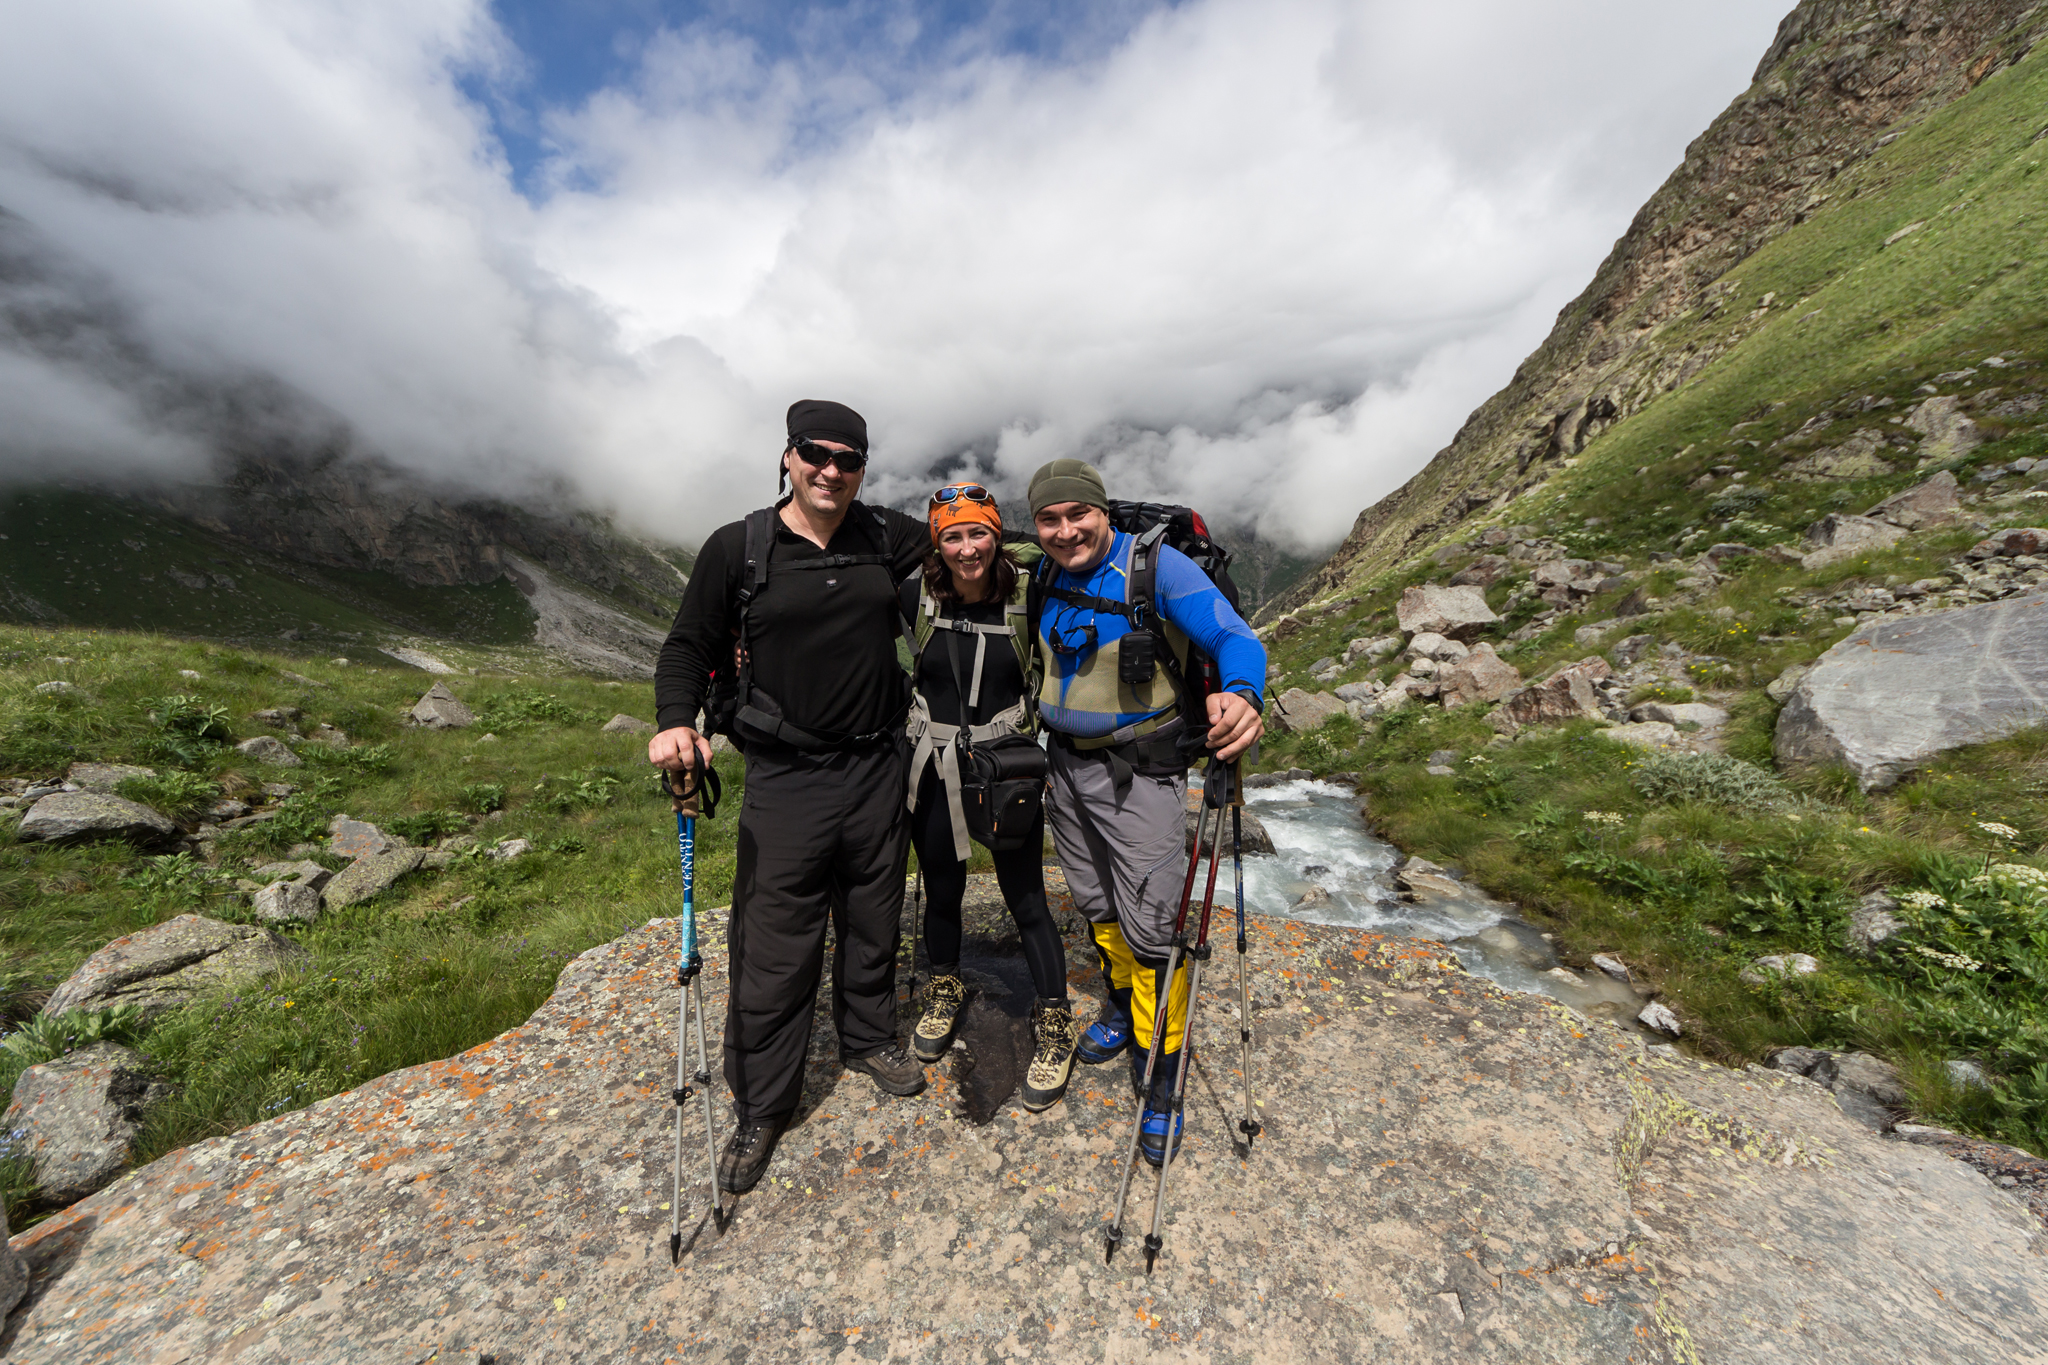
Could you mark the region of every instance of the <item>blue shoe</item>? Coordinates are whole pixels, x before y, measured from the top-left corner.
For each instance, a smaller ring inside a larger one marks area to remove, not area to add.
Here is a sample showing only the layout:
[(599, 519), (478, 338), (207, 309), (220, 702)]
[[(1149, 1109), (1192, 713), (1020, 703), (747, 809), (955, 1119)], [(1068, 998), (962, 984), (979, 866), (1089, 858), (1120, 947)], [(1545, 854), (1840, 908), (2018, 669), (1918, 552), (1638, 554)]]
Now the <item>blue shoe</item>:
[(1155, 1109), (1148, 1104), (1145, 1108), (1140, 1124), (1140, 1147), (1147, 1162), (1156, 1168), (1162, 1165), (1165, 1159), (1169, 1121), (1171, 1128), (1171, 1144), (1176, 1160), (1182, 1144), (1184, 1115), (1177, 1112), (1171, 1114), (1165, 1109)]
[(1105, 1013), (1083, 1032), (1073, 1054), (1082, 1062), (1093, 1065), (1105, 1063), (1131, 1048), (1134, 1037), (1129, 1020), (1119, 1020)]

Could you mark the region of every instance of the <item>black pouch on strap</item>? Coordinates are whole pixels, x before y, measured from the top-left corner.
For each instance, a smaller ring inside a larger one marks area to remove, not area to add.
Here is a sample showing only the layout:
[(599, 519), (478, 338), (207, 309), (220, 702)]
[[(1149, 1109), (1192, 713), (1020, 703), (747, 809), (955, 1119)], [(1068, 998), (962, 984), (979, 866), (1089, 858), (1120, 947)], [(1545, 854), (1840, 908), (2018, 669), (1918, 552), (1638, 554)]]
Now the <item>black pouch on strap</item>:
[(1034, 739), (1021, 735), (1004, 735), (961, 747), (962, 810), (970, 837), (994, 852), (1008, 852), (1027, 846), (1038, 828), (1047, 767), (1046, 755)]

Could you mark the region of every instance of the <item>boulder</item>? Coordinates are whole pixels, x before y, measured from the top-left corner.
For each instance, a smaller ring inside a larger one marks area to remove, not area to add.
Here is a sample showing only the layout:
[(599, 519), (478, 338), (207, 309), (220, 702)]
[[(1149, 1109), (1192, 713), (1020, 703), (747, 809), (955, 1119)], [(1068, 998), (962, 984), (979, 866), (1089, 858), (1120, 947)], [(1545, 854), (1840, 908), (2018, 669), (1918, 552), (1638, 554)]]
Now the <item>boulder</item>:
[(122, 781), (157, 777), (156, 769), (142, 766), (123, 764), (78, 762), (71, 765), (66, 774), (66, 781), (82, 790), (103, 794), (114, 794), (116, 788)]
[(89, 791), (59, 792), (39, 798), (19, 824), (15, 838), (23, 842), (74, 843), (117, 838), (145, 848), (173, 842), (179, 832), (171, 820), (148, 806), (108, 794)]
[(1998, 531), (1971, 547), (1964, 556), (1971, 561), (1980, 561), (1997, 557), (2039, 556), (2048, 550), (2048, 529), (2036, 527), (2023, 527)]
[(1919, 451), (1924, 458), (1944, 460), (1956, 459), (1969, 453), (1984, 443), (1985, 437), (1975, 423), (1960, 411), (1960, 398), (1955, 395), (1940, 395), (1927, 399), (1909, 414), (1904, 425), (1923, 436)]
[(338, 856), (354, 859), (377, 855), (405, 845), (405, 841), (387, 834), (372, 823), (355, 820), (345, 815), (338, 815), (329, 823), (329, 850)]
[(1361, 657), (1377, 662), (1397, 652), (1401, 646), (1401, 641), (1394, 635), (1370, 638), (1357, 638), (1348, 642), (1344, 657), (1346, 663), (1354, 662)]
[(307, 922), (316, 918), (322, 908), (322, 894), (319, 888), (305, 882), (281, 880), (267, 885), (253, 895), (251, 905), (257, 916), (267, 922)]
[(1654, 636), (1645, 633), (1627, 636), (1613, 645), (1609, 652), (1614, 662), (1624, 668), (1631, 666), (1643, 655), (1654, 642)]
[(112, 1181), (132, 1159), (147, 1107), (170, 1093), (171, 1087), (152, 1074), (143, 1055), (127, 1047), (104, 1041), (29, 1068), (18, 1078), (4, 1120), (5, 1132), (21, 1134), (11, 1150), (30, 1158), (42, 1195), (67, 1205), (100, 1189)]
[(1335, 719), (1349, 714), (1344, 702), (1329, 692), (1309, 693), (1297, 687), (1283, 692), (1268, 715), (1269, 724), (1279, 733), (1302, 733), (1315, 730)]
[(1809, 1078), (1824, 1086), (1832, 1087), (1835, 1078), (1834, 1055), (1826, 1050), (1799, 1046), (1778, 1048), (1769, 1054), (1766, 1065), (1772, 1069)]
[(1500, 658), (1490, 643), (1481, 642), (1439, 679), (1442, 704), (1449, 708), (1472, 702), (1495, 702), (1522, 684), (1521, 674), (1515, 666)]
[(1956, 519), (1962, 513), (1957, 494), (1957, 482), (1952, 472), (1943, 469), (1924, 482), (1886, 498), (1865, 513), (1866, 517), (1883, 520), (1910, 531)]
[(1500, 619), (1487, 605), (1480, 587), (1467, 585), (1457, 586), (1420, 585), (1404, 589), (1396, 610), (1397, 621), (1401, 630), (1410, 633), (1433, 632), (1456, 640), (1469, 641)]
[(1605, 739), (1643, 749), (1666, 749), (1679, 747), (1681, 735), (1671, 723), (1656, 721), (1645, 721), (1611, 726), (1599, 732)]
[(259, 710), (250, 714), (249, 719), (269, 728), (288, 731), (296, 733), (304, 714), (301, 708), (293, 706), (284, 706)]
[(1813, 454), (1783, 466), (1779, 475), (1800, 481), (1865, 479), (1884, 476), (1892, 472), (1891, 466), (1879, 457), (1886, 446), (1885, 438), (1879, 430), (1867, 428), (1855, 433), (1840, 445)]
[(1496, 729), (1505, 730), (1527, 725), (1556, 723), (1583, 718), (1599, 719), (1604, 716), (1593, 681), (1609, 676), (1613, 670), (1602, 657), (1591, 656), (1559, 669), (1544, 681), (1506, 694), (1491, 718)]
[(1839, 1093), (1845, 1089), (1863, 1093), (1890, 1109), (1904, 1109), (1908, 1103), (1908, 1096), (1901, 1074), (1895, 1066), (1865, 1053), (1857, 1052), (1835, 1056), (1833, 1060), (1835, 1076), (1831, 1086)]
[(327, 910), (340, 910), (370, 899), (382, 893), (422, 864), (422, 850), (410, 847), (396, 847), (359, 857), (347, 868), (333, 877), (319, 894), (321, 907)]
[(532, 844), (525, 838), (514, 838), (499, 842), (488, 850), (488, 856), (497, 861), (509, 861), (523, 856), (532, 851)]
[(1815, 974), (1821, 969), (1818, 960), (1804, 953), (1766, 955), (1758, 958), (1738, 972), (1738, 980), (1753, 986), (1761, 986), (1774, 979)]
[(1861, 956), (1871, 956), (1879, 945), (1896, 935), (1904, 926), (1898, 915), (1899, 903), (1885, 891), (1874, 891), (1863, 896), (1851, 912), (1845, 934), (1845, 945), (1848, 950)]
[(259, 736), (242, 741), (235, 746), (237, 751), (263, 764), (282, 767), (298, 767), (304, 761), (281, 740), (273, 736)]
[(1612, 979), (1626, 983), (1632, 982), (1632, 974), (1624, 962), (1614, 956), (1606, 954), (1593, 954), (1590, 960), (1593, 966)]
[(1420, 632), (1409, 641), (1408, 652), (1411, 657), (1418, 659), (1426, 658), (1437, 662), (1455, 662), (1466, 657), (1470, 651), (1466, 645), (1433, 632)]
[[(1240, 812), (1242, 831), (1242, 852), (1246, 855), (1271, 855), (1276, 852), (1269, 833), (1251, 808), (1242, 808)], [(1196, 825), (1201, 806), (1201, 788), (1191, 783), (1188, 793), (1187, 812), (1185, 824), (1185, 843), (1192, 849), (1196, 833)], [(1231, 832), (1226, 818), (1221, 845), (1224, 858), (1231, 857)]]
[(316, 890), (324, 887), (334, 874), (320, 864), (309, 859), (291, 861), (279, 861), (262, 865), (253, 869), (253, 876), (266, 883), (284, 880), (310, 885)]
[(1693, 724), (1705, 728), (1715, 728), (1726, 725), (1731, 717), (1723, 708), (1700, 702), (1680, 703), (1653, 701), (1637, 706), (1630, 711), (1630, 720), (1640, 722), (1664, 722), (1671, 725)]
[(1814, 570), (1857, 555), (1885, 549), (1902, 539), (1904, 532), (1897, 526), (1870, 518), (1843, 514), (1828, 514), (1808, 528), (1805, 541), (1814, 548), (1800, 558), (1803, 569)]
[(600, 728), (603, 732), (641, 735), (655, 733), (656, 728), (653, 724), (622, 713), (616, 714)]
[(8, 1243), (9, 1230), (4, 1206), (0, 1206), (0, 1323), (19, 1304), (27, 1292), (29, 1279), (28, 1273), (22, 1262)]
[(1772, 701), (1781, 705), (1789, 699), (1799, 683), (1811, 670), (1811, 664), (1795, 664), (1788, 667), (1765, 687), (1766, 696)]
[(52, 995), (44, 1007), (47, 1014), (133, 1004), (149, 1016), (182, 1006), (198, 993), (227, 981), (256, 976), (287, 966), (305, 955), (303, 950), (267, 930), (186, 914), (114, 940), (90, 956)]
[(419, 700), (408, 714), (413, 722), (426, 728), (441, 729), (469, 727), (475, 723), (475, 714), (442, 683), (436, 682)]
[(1651, 1001), (1644, 1006), (1637, 1015), (1638, 1022), (1650, 1029), (1674, 1038), (1682, 1035), (1682, 1025), (1674, 1012), (1661, 1002)]
[(2038, 594), (1911, 616), (1874, 618), (1829, 650), (1798, 683), (1778, 717), (1773, 748), (1780, 764), (1844, 763), (1854, 772), (1865, 791), (1887, 788), (1934, 755), (1969, 744), (1991, 741), (2038, 723), (2048, 710), (2048, 594)]
[(1485, 554), (1452, 576), (1449, 581), (1452, 586), (1477, 586), (1481, 588), (1491, 587), (1509, 574), (1513, 568), (1513, 561), (1504, 556), (1496, 554)]

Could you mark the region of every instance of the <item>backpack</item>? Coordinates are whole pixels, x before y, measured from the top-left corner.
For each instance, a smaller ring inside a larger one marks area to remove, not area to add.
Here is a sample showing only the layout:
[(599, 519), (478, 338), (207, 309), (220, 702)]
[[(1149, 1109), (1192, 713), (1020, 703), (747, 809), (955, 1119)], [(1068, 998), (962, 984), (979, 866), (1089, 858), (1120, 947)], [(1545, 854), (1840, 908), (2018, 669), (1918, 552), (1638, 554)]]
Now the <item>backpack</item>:
[[(750, 740), (765, 740), (808, 751), (863, 747), (893, 736), (899, 719), (868, 735), (836, 735), (812, 731), (787, 721), (778, 701), (753, 684), (750, 639), (750, 607), (768, 582), (778, 506), (751, 511), (745, 519), (742, 577), (735, 599), (737, 620), (733, 663), (712, 671), (706, 705), (704, 734), (726, 734), (740, 747)], [(867, 529), (877, 551), (870, 554), (829, 554), (775, 562), (777, 571), (818, 570), (874, 565), (889, 573), (892, 561), (887, 552), (886, 521), (879, 511), (855, 500), (849, 507), (848, 519)]]
[(1178, 711), (1185, 721), (1178, 731), (1173, 755), (1156, 752), (1153, 745), (1126, 761), (1143, 764), (1145, 768), (1185, 768), (1205, 753), (1207, 697), (1221, 688), (1218, 666), (1190, 638), (1185, 669), (1174, 657), (1172, 648), (1160, 648), (1155, 607), (1158, 548), (1163, 545), (1176, 549), (1193, 561), (1230, 605), (1242, 616), (1241, 595), (1229, 572), (1232, 553), (1213, 538), (1199, 512), (1182, 505), (1112, 500), (1108, 512), (1113, 529), (1134, 535), (1125, 601), (1119, 602), (1051, 586), (1051, 580), (1059, 567), (1049, 556), (1041, 560), (1033, 572), (1029, 618), (1035, 639), (1044, 597), (1127, 617), (1131, 628), (1119, 643), (1119, 680), (1128, 683), (1148, 682), (1163, 667), (1176, 694)]

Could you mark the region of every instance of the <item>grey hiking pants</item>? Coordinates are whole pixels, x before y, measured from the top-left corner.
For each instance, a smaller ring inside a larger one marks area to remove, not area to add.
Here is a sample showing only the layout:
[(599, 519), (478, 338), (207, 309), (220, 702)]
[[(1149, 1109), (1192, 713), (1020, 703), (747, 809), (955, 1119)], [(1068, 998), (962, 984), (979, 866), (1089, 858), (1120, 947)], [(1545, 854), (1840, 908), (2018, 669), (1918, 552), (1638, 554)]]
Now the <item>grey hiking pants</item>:
[(1055, 739), (1049, 746), (1047, 817), (1062, 869), (1078, 910), (1094, 924), (1117, 924), (1133, 955), (1165, 966), (1187, 864), (1185, 821), (1186, 776), (1165, 779), (1136, 775), (1120, 793), (1115, 787), (1111, 765), (1106, 758), (1072, 750)]

